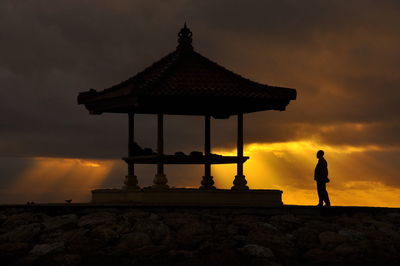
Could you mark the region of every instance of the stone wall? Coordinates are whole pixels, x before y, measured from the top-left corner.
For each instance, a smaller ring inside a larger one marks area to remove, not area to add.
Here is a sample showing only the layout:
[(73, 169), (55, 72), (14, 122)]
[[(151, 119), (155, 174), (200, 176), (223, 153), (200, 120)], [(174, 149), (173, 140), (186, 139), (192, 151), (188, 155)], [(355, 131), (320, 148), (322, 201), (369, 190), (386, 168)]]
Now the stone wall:
[(0, 265), (339, 265), (399, 265), (400, 237), (400, 209), (364, 208), (319, 208), (315, 207), (251, 208), (203, 208), (109, 207), (71, 206), (38, 206), (0, 207)]

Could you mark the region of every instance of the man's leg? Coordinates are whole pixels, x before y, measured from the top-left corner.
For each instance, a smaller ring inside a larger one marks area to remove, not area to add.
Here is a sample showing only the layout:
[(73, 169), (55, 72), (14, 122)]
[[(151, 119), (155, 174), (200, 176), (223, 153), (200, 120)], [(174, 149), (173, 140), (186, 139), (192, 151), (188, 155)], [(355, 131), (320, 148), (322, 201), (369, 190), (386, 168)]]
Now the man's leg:
[(324, 196), (323, 187), (324, 183), (320, 182), (316, 182), (317, 184), (317, 190), (318, 194), (319, 202), (318, 206), (323, 206)]
[(324, 204), (323, 203), (324, 201), (326, 206), (330, 206), (330, 202), (327, 190), (326, 189), (326, 183), (324, 182), (320, 182), (318, 185), (318, 187), (320, 195), (320, 205)]
[(330, 202), (328, 193), (326, 189), (326, 183), (324, 183), (324, 198), (325, 204), (326, 206), (330, 206)]

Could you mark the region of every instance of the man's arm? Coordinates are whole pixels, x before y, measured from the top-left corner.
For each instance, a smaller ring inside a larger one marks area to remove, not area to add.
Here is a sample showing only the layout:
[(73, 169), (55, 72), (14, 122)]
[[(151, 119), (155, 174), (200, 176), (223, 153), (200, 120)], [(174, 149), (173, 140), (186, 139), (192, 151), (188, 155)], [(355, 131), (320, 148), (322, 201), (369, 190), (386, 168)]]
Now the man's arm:
[(322, 168), (323, 170), (323, 174), (325, 178), (328, 178), (328, 165), (325, 159), (323, 161), (323, 168)]

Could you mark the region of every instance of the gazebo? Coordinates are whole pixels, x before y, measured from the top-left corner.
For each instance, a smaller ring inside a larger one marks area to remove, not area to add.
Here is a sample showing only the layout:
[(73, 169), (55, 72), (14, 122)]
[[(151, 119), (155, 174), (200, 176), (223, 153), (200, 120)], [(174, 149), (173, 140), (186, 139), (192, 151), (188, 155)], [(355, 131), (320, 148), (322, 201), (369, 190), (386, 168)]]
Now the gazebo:
[[(296, 89), (265, 85), (252, 81), (232, 72), (194, 51), (192, 44), (192, 33), (185, 24), (178, 34), (178, 44), (177, 49), (129, 79), (109, 88), (99, 91), (93, 89), (79, 94), (78, 99), (78, 104), (84, 104), (91, 114), (114, 113), (127, 113), (129, 118), (128, 151), (128, 156), (122, 159), (128, 164), (128, 172), (122, 189), (101, 189), (93, 190), (92, 202), (126, 202), (148, 204), (159, 202), (174, 204), (185, 203), (190, 204), (204, 204), (218, 200), (220, 204), (225, 205), (249, 204), (256, 201), (264, 205), (282, 205), (280, 190), (249, 190), (243, 170), (243, 163), (250, 158), (243, 155), (243, 114), (268, 110), (275, 110), (284, 111), (289, 102), (296, 99)], [(164, 154), (164, 142), (163, 133), (164, 115), (181, 115), (204, 116), (204, 152), (194, 152), (188, 155), (178, 152), (174, 154)], [(221, 119), (226, 119), (232, 116), (237, 116), (237, 156), (224, 156), (211, 153), (210, 128), (210, 118)], [(199, 189), (169, 189), (167, 177), (164, 171), (164, 164), (204, 164), (204, 174)], [(141, 150), (134, 140), (135, 114), (157, 114), (157, 151), (153, 152), (148, 149)], [(231, 190), (215, 189), (211, 168), (211, 164), (233, 164), (237, 164), (237, 173), (234, 178)], [(157, 171), (151, 188), (140, 189), (135, 172), (135, 164), (157, 164)]]

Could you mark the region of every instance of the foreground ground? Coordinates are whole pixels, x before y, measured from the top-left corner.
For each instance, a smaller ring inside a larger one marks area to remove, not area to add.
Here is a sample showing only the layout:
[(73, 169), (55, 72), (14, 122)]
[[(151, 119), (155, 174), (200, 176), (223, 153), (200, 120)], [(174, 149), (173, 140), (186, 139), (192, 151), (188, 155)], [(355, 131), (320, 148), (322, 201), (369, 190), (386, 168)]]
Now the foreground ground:
[(291, 206), (277, 208), (209, 208), (106, 206), (74, 205), (38, 205), (34, 206), (0, 206), (0, 265), (341, 265), (399, 265), (400, 257), (400, 209), (341, 207), (324, 208)]

